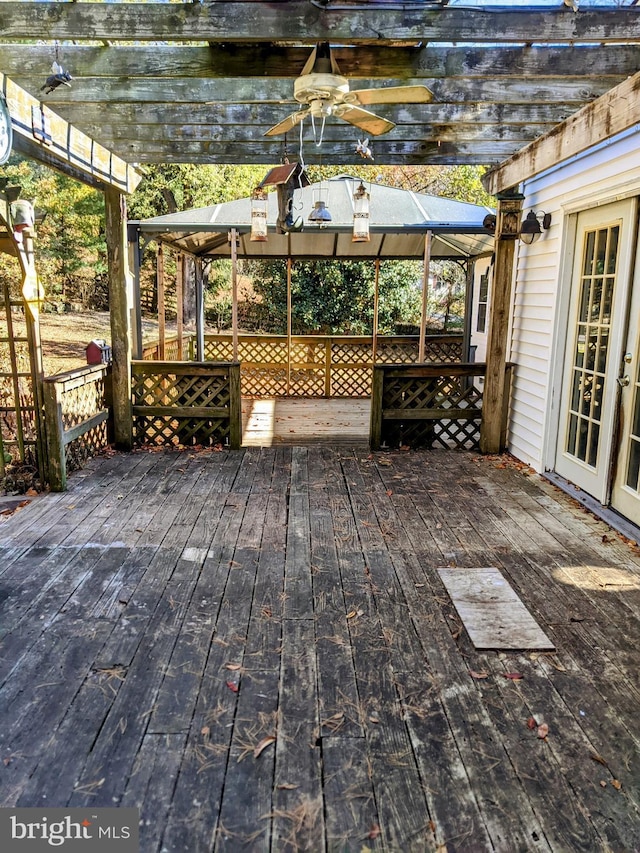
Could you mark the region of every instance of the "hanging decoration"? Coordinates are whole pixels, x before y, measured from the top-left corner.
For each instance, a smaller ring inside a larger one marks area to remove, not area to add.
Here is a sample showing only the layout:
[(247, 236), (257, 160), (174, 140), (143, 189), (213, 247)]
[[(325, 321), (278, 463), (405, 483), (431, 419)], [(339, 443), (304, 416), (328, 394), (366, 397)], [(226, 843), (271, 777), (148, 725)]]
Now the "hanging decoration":
[(250, 241), (255, 242), (267, 242), (267, 221), (268, 193), (261, 187), (256, 187), (253, 191), (251, 198), (251, 228)]
[(73, 79), (71, 75), (59, 62), (59, 45), (56, 41), (55, 48), (55, 59), (51, 67), (52, 73), (46, 78), (45, 83), (39, 88), (45, 95), (49, 94), (62, 85), (70, 87), (70, 81)]
[(313, 208), (310, 213), (308, 218), (309, 222), (322, 226), (332, 221), (332, 216), (327, 206), (328, 202), (328, 186), (324, 187), (321, 181), (317, 188), (313, 188)]
[(357, 143), (355, 147), (355, 152), (359, 154), (364, 159), (369, 159), (373, 161), (374, 157), (373, 156), (372, 150), (369, 144), (369, 140), (370, 139), (366, 138), (362, 140), (358, 139)]
[(303, 226), (303, 217), (295, 215), (295, 191), (309, 185), (309, 180), (303, 167), (300, 163), (287, 163), (270, 170), (260, 183), (257, 189), (262, 189), (268, 186), (276, 186), (278, 201), (278, 216), (276, 222), (276, 232), (282, 234), (301, 230)]
[(359, 186), (353, 194), (354, 208), (352, 242), (370, 242), (370, 194), (366, 189), (362, 181)]

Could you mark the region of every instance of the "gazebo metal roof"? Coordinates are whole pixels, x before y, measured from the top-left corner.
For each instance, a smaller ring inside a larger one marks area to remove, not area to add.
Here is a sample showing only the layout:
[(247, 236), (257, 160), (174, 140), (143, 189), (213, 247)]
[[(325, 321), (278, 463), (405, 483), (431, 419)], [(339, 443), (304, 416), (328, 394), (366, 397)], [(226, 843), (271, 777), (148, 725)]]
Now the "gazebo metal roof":
[[(481, 224), (491, 208), (377, 184), (364, 184), (370, 193), (370, 242), (352, 242), (353, 212), (353, 194), (360, 182), (359, 178), (342, 176), (294, 190), (294, 218), (303, 217), (304, 230), (287, 234), (276, 234), (277, 194), (270, 192), (268, 202), (268, 241), (250, 242), (250, 198), (170, 214), (130, 223), (130, 227), (148, 238), (153, 237), (179, 250), (199, 256), (228, 257), (230, 252), (228, 234), (231, 229), (237, 229), (239, 236), (238, 257), (257, 258), (305, 257), (310, 258), (421, 258), (424, 253), (424, 235), (428, 230), (433, 234), (431, 253), (432, 259), (465, 259), (493, 251), (493, 236)], [(309, 213), (322, 195), (332, 216), (331, 222), (321, 226), (308, 222)]]

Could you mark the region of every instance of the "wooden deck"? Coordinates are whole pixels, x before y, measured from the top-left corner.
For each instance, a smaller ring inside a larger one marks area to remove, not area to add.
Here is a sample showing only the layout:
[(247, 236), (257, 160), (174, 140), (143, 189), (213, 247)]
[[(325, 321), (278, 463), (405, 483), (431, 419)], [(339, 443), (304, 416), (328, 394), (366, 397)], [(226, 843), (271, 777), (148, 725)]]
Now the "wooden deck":
[[(631, 851), (640, 849), (640, 552), (548, 484), (508, 460), (444, 451), (381, 454), (327, 447), (281, 447), (203, 453), (145, 452), (99, 459), (71, 478), (68, 493), (45, 496), (0, 521), (1, 653), (0, 718), (2, 805), (140, 806), (143, 853), (214, 851)], [(558, 650), (554, 654), (475, 652), (436, 572), (442, 566), (498, 566)]]
[(281, 445), (328, 444), (332, 446), (350, 444), (369, 445), (371, 398), (334, 398), (330, 399), (292, 398), (244, 398), (242, 408), (243, 446), (266, 447)]

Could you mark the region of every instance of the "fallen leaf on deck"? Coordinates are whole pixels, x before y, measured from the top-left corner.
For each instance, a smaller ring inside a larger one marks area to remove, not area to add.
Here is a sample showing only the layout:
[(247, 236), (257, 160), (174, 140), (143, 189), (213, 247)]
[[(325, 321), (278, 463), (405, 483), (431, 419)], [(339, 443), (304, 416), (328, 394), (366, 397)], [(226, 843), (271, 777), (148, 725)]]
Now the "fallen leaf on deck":
[(537, 734), (538, 738), (542, 739), (546, 738), (549, 732), (549, 728), (548, 724), (544, 723), (539, 725), (537, 729)]
[(607, 782), (604, 780), (600, 780), (600, 785), (603, 789), (604, 788), (607, 786)]
[(590, 758), (594, 761), (602, 765), (603, 766), (608, 767), (608, 765), (606, 761), (603, 757), (598, 754), (594, 753), (590, 753)]
[(254, 758), (258, 758), (265, 748), (274, 743), (276, 739), (274, 736), (269, 736), (262, 739), (255, 747), (253, 752)]
[(379, 837), (381, 831), (380, 826), (376, 823), (374, 823), (371, 828), (367, 836), (369, 839), (374, 840)]
[(611, 784), (616, 790), (620, 790), (622, 786), (621, 782), (616, 779), (611, 780)]
[(224, 665), (224, 668), (231, 671), (236, 671), (240, 669), (241, 669), (241, 664), (232, 663), (228, 663)]
[(283, 783), (278, 785), (277, 784), (277, 789), (286, 790), (294, 790), (298, 788), (299, 786), (295, 784), (289, 783)]
[(348, 613), (347, 613), (346, 617), (347, 619), (351, 619), (357, 616), (357, 611), (355, 610), (353, 610)]
[(386, 494), (389, 498), (390, 497), (393, 495), (393, 491), (391, 489), (387, 489), (389, 490), (386, 490)]
[(31, 497), (36, 496), (38, 495), (38, 491), (33, 488), (29, 488), (25, 493), (25, 495)]
[(535, 719), (536, 718), (530, 717), (527, 721), (527, 725), (528, 729), (532, 730), (536, 728), (537, 727), (537, 723)]
[(411, 449), (409, 445), (403, 445), (400, 445), (399, 449), (400, 451), (405, 452), (410, 451), (410, 449)]
[(380, 721), (378, 717), (374, 715), (370, 715), (372, 716), (369, 716), (369, 721), (374, 724), (379, 724)]
[(208, 737), (210, 734), (210, 728), (209, 726), (206, 726), (202, 727), (200, 732), (204, 737)]
[(502, 674), (505, 678), (516, 681), (517, 680), (522, 680), (524, 676), (520, 673), (516, 672), (510, 672), (508, 673), (504, 673)]
[(488, 678), (488, 672), (483, 670), (484, 671), (479, 671), (469, 670), (469, 673), (472, 678), (477, 679), (484, 679)]
[(428, 823), (429, 828), (434, 834), (436, 830), (436, 828), (435, 821), (431, 820)]
[(237, 684), (231, 681), (226, 681), (226, 685), (232, 692), (237, 693), (238, 693), (239, 688)]

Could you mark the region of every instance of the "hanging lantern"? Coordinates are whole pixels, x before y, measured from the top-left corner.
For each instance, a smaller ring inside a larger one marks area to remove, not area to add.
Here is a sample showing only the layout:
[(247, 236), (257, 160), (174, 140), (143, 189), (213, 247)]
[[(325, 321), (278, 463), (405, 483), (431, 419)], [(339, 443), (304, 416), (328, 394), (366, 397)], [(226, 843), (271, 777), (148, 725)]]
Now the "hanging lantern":
[(332, 217), (327, 205), (329, 189), (320, 183), (313, 191), (312, 196), (314, 205), (308, 217), (309, 221), (318, 225), (322, 226), (332, 221)]
[(268, 196), (266, 191), (259, 187), (254, 189), (251, 198), (251, 228), (250, 241), (255, 242), (267, 242), (267, 220)]
[(353, 231), (352, 242), (366, 242), (370, 241), (370, 210), (369, 205), (370, 195), (366, 190), (362, 181), (353, 196), (354, 204)]

